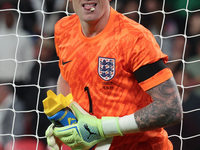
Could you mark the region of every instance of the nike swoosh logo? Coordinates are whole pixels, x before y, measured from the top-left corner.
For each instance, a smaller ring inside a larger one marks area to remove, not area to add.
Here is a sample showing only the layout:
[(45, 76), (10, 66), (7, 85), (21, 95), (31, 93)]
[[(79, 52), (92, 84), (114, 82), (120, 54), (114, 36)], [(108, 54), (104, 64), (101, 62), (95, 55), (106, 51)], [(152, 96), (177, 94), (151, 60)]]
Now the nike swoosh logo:
[(70, 61), (62, 62), (62, 65), (64, 65), (72, 61), (71, 59)]

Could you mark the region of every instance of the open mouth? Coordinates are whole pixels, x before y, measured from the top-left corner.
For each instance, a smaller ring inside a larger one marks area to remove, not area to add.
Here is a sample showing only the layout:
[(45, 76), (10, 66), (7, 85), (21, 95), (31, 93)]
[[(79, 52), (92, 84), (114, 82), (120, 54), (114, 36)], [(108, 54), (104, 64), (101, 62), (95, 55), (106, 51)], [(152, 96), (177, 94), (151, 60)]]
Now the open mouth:
[(95, 8), (97, 4), (95, 3), (88, 3), (86, 4), (82, 4), (82, 7), (86, 10), (92, 10), (90, 9)]

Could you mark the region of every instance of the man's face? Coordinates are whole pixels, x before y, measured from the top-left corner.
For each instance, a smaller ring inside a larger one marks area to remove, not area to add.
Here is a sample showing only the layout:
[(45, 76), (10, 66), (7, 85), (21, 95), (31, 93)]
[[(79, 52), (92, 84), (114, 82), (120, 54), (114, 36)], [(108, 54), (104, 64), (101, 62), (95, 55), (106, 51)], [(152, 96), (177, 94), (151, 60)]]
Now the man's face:
[[(109, 4), (109, 0), (72, 0), (73, 6), (75, 13), (79, 16), (80, 20), (87, 22), (90, 22), (98, 20), (108, 11), (109, 11), (110, 6)], [(93, 11), (91, 11), (92, 6), (94, 8), (96, 9)]]

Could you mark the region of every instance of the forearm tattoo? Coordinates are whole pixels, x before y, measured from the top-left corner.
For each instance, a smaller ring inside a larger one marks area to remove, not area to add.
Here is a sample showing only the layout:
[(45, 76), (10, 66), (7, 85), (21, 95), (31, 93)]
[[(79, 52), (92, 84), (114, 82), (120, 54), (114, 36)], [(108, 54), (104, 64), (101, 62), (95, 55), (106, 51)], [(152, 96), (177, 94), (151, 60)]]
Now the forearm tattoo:
[(176, 84), (173, 78), (171, 78), (163, 83), (147, 91), (148, 94), (152, 97), (153, 101), (152, 103), (147, 106), (136, 112), (135, 113), (135, 118), (140, 131), (144, 131), (151, 130), (159, 128), (164, 127), (178, 123), (182, 118), (182, 110), (179, 93), (177, 89)]

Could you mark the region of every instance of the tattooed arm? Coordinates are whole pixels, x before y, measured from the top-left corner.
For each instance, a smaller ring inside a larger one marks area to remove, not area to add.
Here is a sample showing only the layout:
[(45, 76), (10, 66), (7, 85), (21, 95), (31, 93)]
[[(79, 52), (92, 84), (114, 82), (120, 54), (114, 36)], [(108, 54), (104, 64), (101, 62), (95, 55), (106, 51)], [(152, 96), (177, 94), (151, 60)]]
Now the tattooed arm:
[(153, 102), (147, 106), (136, 112), (135, 113), (135, 119), (137, 124), (140, 131), (144, 131), (151, 130), (155, 129), (172, 125), (180, 122), (182, 118), (183, 114), (182, 113), (182, 108), (179, 93), (174, 79), (173, 77), (168, 80), (149, 90), (146, 92), (152, 97), (153, 101)]

